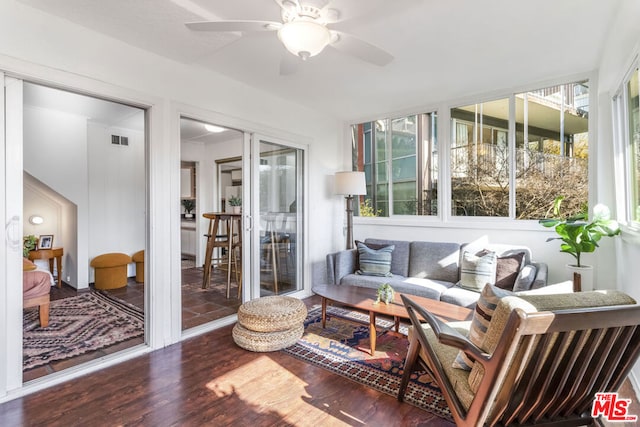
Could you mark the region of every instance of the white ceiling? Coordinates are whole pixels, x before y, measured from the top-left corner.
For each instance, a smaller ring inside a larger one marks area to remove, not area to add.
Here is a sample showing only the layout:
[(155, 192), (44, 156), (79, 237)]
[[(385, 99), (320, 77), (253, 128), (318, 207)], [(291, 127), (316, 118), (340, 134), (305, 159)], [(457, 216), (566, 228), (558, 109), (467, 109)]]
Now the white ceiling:
[(126, 105), (62, 90), (25, 82), (24, 89), (24, 105), (28, 107), (49, 109), (85, 117), (89, 120), (112, 126), (117, 126), (140, 131), (144, 131), (144, 110)]
[(621, 0), (305, 0), (340, 10), (339, 28), (391, 53), (395, 59), (384, 67), (369, 64), (331, 48), (305, 62), (299, 62), (297, 72), (290, 75), (280, 75), (281, 60), (298, 60), (286, 51), (273, 32), (245, 35), (235, 33), (193, 32), (184, 27), (185, 22), (223, 19), (280, 21), (280, 8), (274, 0), (19, 0), (24, 3), (139, 47), (183, 63), (204, 67), (290, 100), (347, 120), (370, 118), (415, 107), (433, 105), (439, 101), (523, 85), (597, 68), (607, 33)]

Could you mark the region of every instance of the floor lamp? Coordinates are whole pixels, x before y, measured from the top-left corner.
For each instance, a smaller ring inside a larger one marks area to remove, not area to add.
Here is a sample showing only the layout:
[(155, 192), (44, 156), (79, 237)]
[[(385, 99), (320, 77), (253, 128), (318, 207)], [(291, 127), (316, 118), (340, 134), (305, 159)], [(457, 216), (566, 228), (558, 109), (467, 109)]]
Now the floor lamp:
[(366, 184), (364, 172), (348, 171), (343, 172), (337, 172), (335, 175), (335, 193), (339, 195), (344, 195), (346, 200), (347, 223), (346, 244), (346, 249), (351, 249), (354, 247), (353, 242), (353, 196), (362, 195), (366, 195)]

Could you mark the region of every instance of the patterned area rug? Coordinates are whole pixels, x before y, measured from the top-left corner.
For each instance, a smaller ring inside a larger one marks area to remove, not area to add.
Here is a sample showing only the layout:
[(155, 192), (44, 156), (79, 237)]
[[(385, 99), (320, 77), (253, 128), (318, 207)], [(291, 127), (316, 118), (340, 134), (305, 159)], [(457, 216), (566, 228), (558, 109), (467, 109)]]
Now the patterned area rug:
[(144, 335), (144, 313), (138, 308), (102, 292), (92, 292), (51, 302), (49, 327), (43, 328), (39, 327), (38, 309), (24, 310), (23, 321), (23, 371), (55, 361), (62, 360), (107, 347), (111, 345)]
[[(305, 334), (294, 346), (282, 350), (295, 357), (321, 367), (395, 397), (400, 385), (408, 343), (406, 337), (393, 333), (385, 332), (378, 336), (375, 354), (370, 356), (368, 316), (362, 313), (337, 307), (328, 306), (327, 311), (327, 320), (326, 329), (321, 328), (321, 310), (318, 306), (310, 310), (305, 323)], [(453, 421), (449, 409), (438, 387), (426, 372), (415, 371), (412, 377), (405, 395), (404, 401), (448, 420)], [(383, 328), (391, 328), (393, 323), (379, 318), (376, 323)], [(362, 325), (344, 319), (354, 320), (368, 324)], [(406, 328), (401, 327), (400, 332), (406, 333)]]

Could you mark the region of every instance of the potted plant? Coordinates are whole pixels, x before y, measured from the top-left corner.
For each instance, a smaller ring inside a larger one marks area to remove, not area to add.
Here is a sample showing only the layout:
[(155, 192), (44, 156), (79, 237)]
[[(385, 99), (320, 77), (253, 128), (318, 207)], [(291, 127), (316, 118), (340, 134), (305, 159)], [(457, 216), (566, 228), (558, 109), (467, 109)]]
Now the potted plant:
[(237, 213), (235, 214), (241, 213), (241, 209), (242, 201), (240, 197), (235, 196), (231, 196), (229, 199), (229, 205), (233, 207), (232, 208), (233, 213)]
[(590, 221), (586, 212), (567, 218), (560, 218), (560, 207), (564, 197), (558, 197), (554, 200), (553, 213), (556, 218), (539, 220), (539, 223), (546, 227), (553, 228), (559, 237), (551, 237), (546, 241), (561, 240), (560, 251), (571, 255), (577, 260), (575, 264), (567, 265), (572, 277), (574, 271), (580, 273), (582, 286), (586, 289), (592, 289), (593, 267), (583, 265), (581, 261), (581, 253), (593, 253), (602, 237), (612, 237), (621, 233), (617, 221), (611, 219), (609, 208), (602, 204), (598, 204), (594, 207), (592, 217)]
[(185, 210), (185, 218), (192, 218), (193, 216), (192, 212), (195, 208), (195, 201), (191, 199), (183, 199), (181, 203), (182, 203), (182, 205)]
[(377, 293), (377, 298), (375, 302), (376, 304), (382, 302), (388, 304), (393, 301), (394, 296), (395, 292), (389, 283), (384, 283), (378, 288)]
[(38, 238), (34, 235), (28, 235), (23, 237), (23, 255), (25, 258), (28, 257), (30, 251), (34, 250), (37, 248)]

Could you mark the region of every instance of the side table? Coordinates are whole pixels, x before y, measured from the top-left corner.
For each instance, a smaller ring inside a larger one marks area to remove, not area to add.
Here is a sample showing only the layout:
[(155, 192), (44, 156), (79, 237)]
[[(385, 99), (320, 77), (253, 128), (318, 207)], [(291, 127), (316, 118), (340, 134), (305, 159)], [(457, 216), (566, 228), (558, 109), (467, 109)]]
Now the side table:
[(57, 287), (61, 289), (62, 277), (62, 262), (63, 250), (62, 246), (57, 248), (47, 249), (42, 249), (30, 251), (28, 257), (32, 261), (40, 259), (47, 260), (49, 261), (49, 269), (53, 275), (54, 269), (53, 263), (55, 258), (56, 263), (57, 277)]

